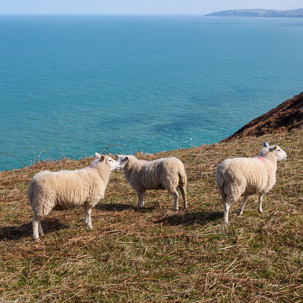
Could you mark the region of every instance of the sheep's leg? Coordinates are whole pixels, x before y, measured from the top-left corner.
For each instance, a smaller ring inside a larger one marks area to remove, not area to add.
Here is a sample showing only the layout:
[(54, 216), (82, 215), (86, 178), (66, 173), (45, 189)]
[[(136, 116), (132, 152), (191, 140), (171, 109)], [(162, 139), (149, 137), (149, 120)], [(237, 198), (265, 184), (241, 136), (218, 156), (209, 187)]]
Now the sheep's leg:
[(41, 220), (38, 220), (39, 224), (38, 225), (38, 229), (40, 236), (44, 236), (44, 234), (41, 223)]
[(231, 206), (227, 203), (225, 203), (224, 206), (224, 213), (223, 220), (225, 224), (228, 224), (228, 219), (230, 207)]
[(244, 210), (245, 205), (248, 198), (248, 197), (246, 194), (243, 199), (243, 201), (241, 205), (241, 206), (238, 211), (238, 215), (242, 215)]
[(224, 214), (223, 218), (224, 224), (228, 224), (228, 220), (230, 208), (233, 203), (235, 199), (233, 198), (228, 198), (228, 199), (224, 204)]
[(225, 204), (227, 199), (227, 195), (225, 193), (221, 193), (221, 200), (224, 206), (224, 204)]
[(258, 210), (261, 214), (263, 212), (262, 205), (263, 196), (261, 193), (258, 198)]
[(85, 224), (87, 227), (88, 223), (88, 219), (87, 210), (88, 209), (84, 208), (85, 216)]
[(87, 228), (93, 228), (91, 221), (91, 214), (92, 208), (85, 208), (85, 225), (89, 227)]
[(139, 196), (138, 204), (138, 208), (144, 207), (144, 201), (145, 191), (141, 192), (138, 192), (138, 198)]
[(177, 191), (176, 191), (172, 193), (174, 198), (174, 211), (178, 211), (179, 208), (178, 203), (178, 199), (179, 195)]
[(183, 206), (184, 210), (186, 209), (188, 205), (187, 205), (186, 190), (184, 187), (180, 187), (181, 195), (182, 193), (183, 202)]
[(34, 218), (33, 218), (32, 222), (33, 232), (33, 238), (34, 240), (38, 240), (39, 238), (39, 220)]

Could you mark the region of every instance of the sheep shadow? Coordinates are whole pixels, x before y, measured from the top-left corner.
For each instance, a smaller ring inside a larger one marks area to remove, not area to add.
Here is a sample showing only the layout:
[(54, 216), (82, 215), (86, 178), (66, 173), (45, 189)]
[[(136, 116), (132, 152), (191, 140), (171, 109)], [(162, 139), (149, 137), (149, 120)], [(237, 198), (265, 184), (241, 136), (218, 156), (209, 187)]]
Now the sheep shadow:
[(143, 213), (152, 211), (156, 208), (152, 207), (145, 207), (138, 209), (136, 206), (128, 204), (99, 204), (95, 206), (95, 208), (102, 211), (111, 212), (121, 212), (127, 210), (132, 210)]
[(192, 225), (196, 224), (201, 225), (205, 225), (209, 222), (218, 220), (223, 218), (223, 212), (219, 212), (215, 211), (217, 212), (186, 212), (183, 214), (177, 214), (165, 217), (154, 222), (157, 224), (161, 223), (165, 225), (175, 226), (180, 225)]
[[(16, 240), (27, 237), (32, 237), (32, 223), (31, 222), (27, 223), (26, 223), (19, 226), (10, 226), (0, 227), (0, 241), (12, 240)], [(42, 221), (41, 220), (43, 230), (45, 234), (49, 232), (57, 231), (68, 228), (68, 226), (64, 224), (63, 224), (57, 219), (47, 219)]]

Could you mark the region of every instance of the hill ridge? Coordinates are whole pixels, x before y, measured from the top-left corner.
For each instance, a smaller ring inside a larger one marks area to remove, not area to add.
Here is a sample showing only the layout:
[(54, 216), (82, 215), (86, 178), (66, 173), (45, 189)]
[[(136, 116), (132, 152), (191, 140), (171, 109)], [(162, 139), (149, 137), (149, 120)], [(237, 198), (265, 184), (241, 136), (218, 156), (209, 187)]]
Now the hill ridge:
[(277, 106), (266, 113), (252, 120), (241, 128), (236, 132), (230, 136), (220, 142), (227, 142), (237, 138), (246, 137), (258, 137), (265, 134), (270, 134), (288, 132), (295, 128), (303, 128), (303, 91), (301, 93), (285, 101)]
[(299, 9), (285, 10), (263, 9), (242, 9), (226, 10), (214, 12), (206, 14), (204, 15), (207, 16), (211, 16), (232, 17), (276, 17), (297, 18), (302, 18), (303, 16), (303, 8), (297, 8)]

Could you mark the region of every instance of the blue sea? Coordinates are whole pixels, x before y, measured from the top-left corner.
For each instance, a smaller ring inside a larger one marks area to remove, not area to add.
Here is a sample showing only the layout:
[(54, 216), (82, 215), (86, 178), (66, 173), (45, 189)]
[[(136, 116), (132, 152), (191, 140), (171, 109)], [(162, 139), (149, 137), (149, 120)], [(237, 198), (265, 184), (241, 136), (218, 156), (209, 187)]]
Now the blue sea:
[(0, 18), (0, 170), (10, 170), (42, 160), (54, 160), (66, 157), (75, 159), (92, 155), (96, 152), (130, 154), (139, 151), (151, 153), (218, 142), (236, 131), (246, 123), (303, 90), (303, 19), (257, 18), (229, 18), (194, 16), (2, 16)]

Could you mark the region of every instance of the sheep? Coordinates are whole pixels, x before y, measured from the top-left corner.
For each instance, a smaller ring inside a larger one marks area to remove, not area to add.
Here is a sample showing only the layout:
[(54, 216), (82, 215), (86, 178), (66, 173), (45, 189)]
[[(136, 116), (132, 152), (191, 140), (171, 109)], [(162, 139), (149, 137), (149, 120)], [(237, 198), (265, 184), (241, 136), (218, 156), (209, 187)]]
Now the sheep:
[(222, 199), (224, 207), (224, 215), (223, 220), (225, 224), (228, 224), (228, 217), (230, 208), (233, 203), (241, 198), (241, 196), (244, 196), (240, 209), (238, 210), (238, 214), (242, 215), (244, 210), (245, 204), (249, 195), (258, 194), (258, 209), (262, 214), (262, 204), (263, 196), (272, 189), (276, 182), (277, 161), (284, 160), (286, 159), (287, 155), (279, 146), (275, 145), (271, 146), (266, 142), (264, 142), (264, 146), (259, 152), (258, 157), (252, 158), (240, 158), (228, 159), (222, 162), (216, 169), (216, 177), (217, 187)]
[(183, 208), (187, 209), (186, 190), (187, 178), (184, 166), (181, 160), (174, 157), (157, 159), (152, 161), (138, 160), (135, 156), (129, 155), (118, 155), (118, 161), (125, 174), (126, 179), (134, 190), (137, 192), (139, 200), (138, 201), (138, 208), (144, 207), (144, 197), (146, 190), (154, 189), (155, 190), (165, 189), (174, 196), (174, 210), (176, 211), (179, 209), (178, 204), (178, 199), (179, 195), (177, 190), (179, 187), (183, 200)]
[(41, 220), (53, 209), (59, 210), (68, 209), (78, 206), (83, 206), (85, 211), (85, 224), (92, 229), (91, 216), (91, 210), (104, 195), (110, 176), (112, 170), (117, 170), (120, 168), (119, 163), (108, 156), (101, 155), (97, 153), (95, 155), (97, 158), (88, 167), (76, 170), (62, 170), (57, 172), (43, 171), (36, 174), (32, 179), (29, 185), (28, 192), (29, 201), (33, 211), (33, 218), (32, 223), (34, 240), (39, 240), (39, 233), (42, 237), (44, 234), (41, 224)]

